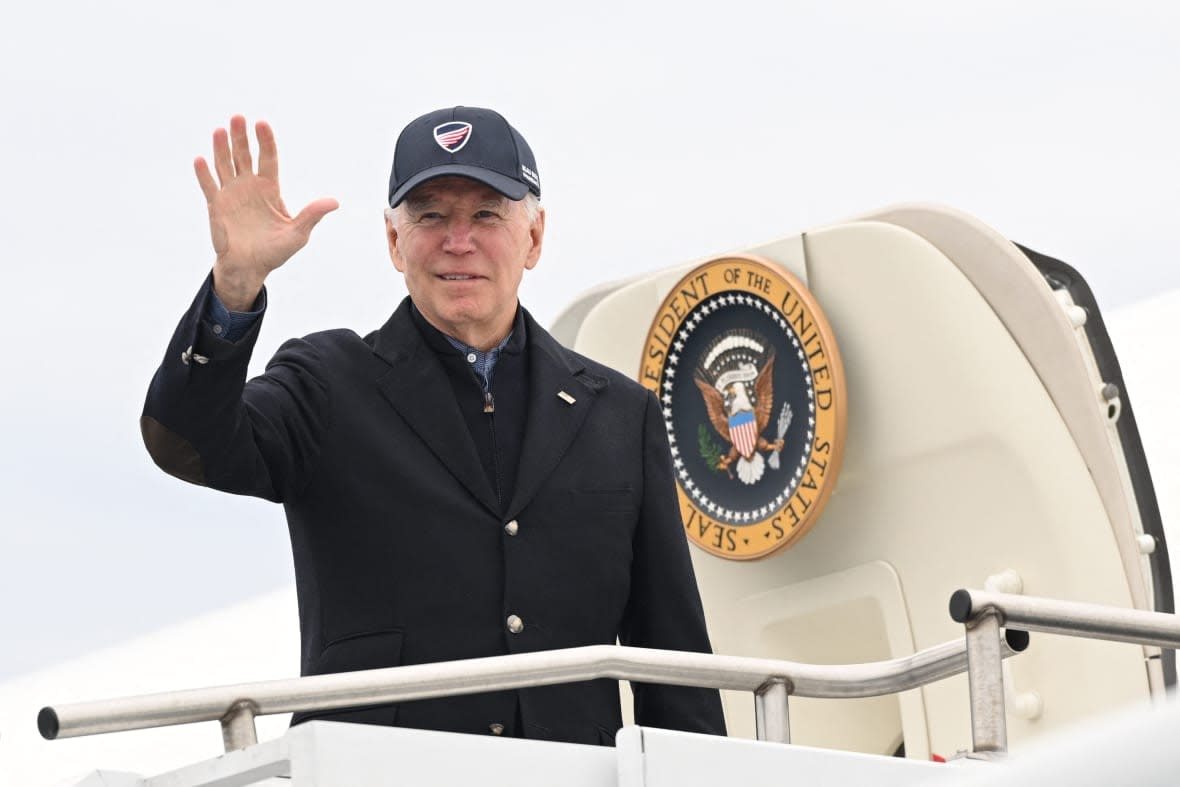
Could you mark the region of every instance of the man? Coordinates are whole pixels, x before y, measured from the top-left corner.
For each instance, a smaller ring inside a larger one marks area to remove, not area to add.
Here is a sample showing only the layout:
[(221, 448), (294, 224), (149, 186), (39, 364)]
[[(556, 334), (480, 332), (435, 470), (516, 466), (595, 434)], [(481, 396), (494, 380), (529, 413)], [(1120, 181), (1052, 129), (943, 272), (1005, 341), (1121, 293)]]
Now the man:
[[(194, 483), (284, 503), (292, 542), (300, 610), (303, 674), (316, 674), (600, 644), (708, 651), (709, 644), (675, 497), (666, 435), (655, 398), (624, 376), (563, 348), (517, 304), (522, 273), (538, 264), (545, 226), (536, 161), (522, 136), (491, 110), (458, 107), (424, 115), (408, 125), (397, 141), (386, 222), (390, 255), (410, 292), (383, 328), (362, 338), (345, 329), (320, 333), (283, 344), (261, 377), (245, 382), (246, 368), (266, 307), (264, 279), (306, 243), (311, 230), (337, 203), (317, 199), (292, 219), (279, 198), (275, 137), (265, 122), (256, 125), (260, 159), (255, 173), (243, 117), (214, 133), (214, 176), (204, 159), (196, 160), (197, 178), (207, 199), (215, 258), (212, 272), (178, 327), (149, 390), (141, 425), (148, 451), (165, 471)], [(602, 680), (317, 714), (318, 718), (609, 745), (621, 722), (616, 685)], [(725, 734), (719, 699), (714, 690), (634, 685), (639, 724)]]

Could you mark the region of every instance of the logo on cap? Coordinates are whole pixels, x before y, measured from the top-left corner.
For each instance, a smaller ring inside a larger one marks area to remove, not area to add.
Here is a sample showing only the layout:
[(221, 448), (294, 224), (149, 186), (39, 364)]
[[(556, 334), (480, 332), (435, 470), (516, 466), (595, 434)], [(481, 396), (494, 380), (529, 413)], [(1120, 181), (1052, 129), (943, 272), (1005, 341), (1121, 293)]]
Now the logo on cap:
[(453, 121), (434, 127), (434, 140), (446, 151), (450, 153), (455, 153), (462, 149), (471, 137), (472, 125), (466, 122)]

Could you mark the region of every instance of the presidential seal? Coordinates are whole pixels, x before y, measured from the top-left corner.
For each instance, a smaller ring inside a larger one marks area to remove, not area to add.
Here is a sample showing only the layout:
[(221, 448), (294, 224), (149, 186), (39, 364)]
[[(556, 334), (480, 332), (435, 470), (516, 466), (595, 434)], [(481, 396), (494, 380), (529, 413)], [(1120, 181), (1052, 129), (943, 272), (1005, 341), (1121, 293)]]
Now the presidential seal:
[(846, 392), (842, 366), (832, 331), (817, 303), (798, 279), (770, 261), (744, 256), (715, 259), (696, 268), (672, 288), (657, 314), (645, 342), (639, 380), (660, 398), (676, 471), (682, 516), (688, 538), (702, 548), (723, 558), (756, 559), (793, 545), (814, 525), (834, 487), (841, 463), (846, 427)]

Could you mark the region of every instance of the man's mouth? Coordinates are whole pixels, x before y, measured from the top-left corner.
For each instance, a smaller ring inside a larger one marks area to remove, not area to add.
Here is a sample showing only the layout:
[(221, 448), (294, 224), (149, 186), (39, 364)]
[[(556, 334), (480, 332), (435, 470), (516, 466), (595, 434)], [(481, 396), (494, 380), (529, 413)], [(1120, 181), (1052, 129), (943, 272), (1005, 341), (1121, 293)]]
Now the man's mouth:
[(448, 281), (458, 281), (471, 280), (479, 278), (473, 275), (459, 274), (444, 274), (440, 277)]

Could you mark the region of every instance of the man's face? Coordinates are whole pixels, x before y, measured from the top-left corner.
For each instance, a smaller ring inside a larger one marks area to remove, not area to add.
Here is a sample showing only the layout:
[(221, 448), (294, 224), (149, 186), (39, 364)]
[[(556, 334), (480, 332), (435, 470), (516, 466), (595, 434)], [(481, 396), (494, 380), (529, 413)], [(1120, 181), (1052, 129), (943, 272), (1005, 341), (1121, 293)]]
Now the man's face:
[(544, 225), (544, 212), (530, 225), (523, 202), (514, 201), (475, 180), (450, 176), (434, 179), (413, 190), (405, 200), (396, 226), (387, 222), (390, 254), (395, 268), (403, 274), (412, 301), (432, 325), (470, 345), (486, 349), (504, 337), (510, 329), (517, 305), (517, 293), (524, 270), (534, 268), (540, 256)]

